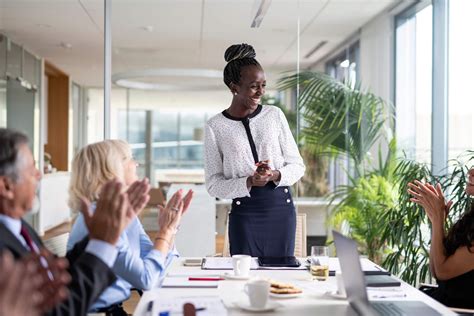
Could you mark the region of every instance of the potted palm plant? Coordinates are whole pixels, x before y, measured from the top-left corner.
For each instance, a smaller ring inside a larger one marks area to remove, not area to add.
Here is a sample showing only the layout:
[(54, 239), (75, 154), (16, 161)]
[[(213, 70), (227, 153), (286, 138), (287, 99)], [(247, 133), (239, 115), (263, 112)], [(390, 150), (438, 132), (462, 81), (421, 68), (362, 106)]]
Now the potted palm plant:
[[(340, 82), (329, 76), (316, 72), (307, 71), (283, 77), (279, 82), (280, 89), (293, 89), (300, 85), (301, 91), (299, 102), (303, 118), (302, 141), (306, 149), (315, 155), (333, 157), (345, 157), (350, 163), (351, 168), (346, 170), (349, 183), (339, 186), (330, 196), (331, 202), (340, 201), (334, 206), (329, 223), (339, 229), (346, 225), (348, 234), (358, 241), (361, 250), (376, 262), (381, 263), (385, 246), (384, 242), (380, 237), (386, 223), (380, 222), (381, 214), (396, 203), (396, 186), (392, 180), (394, 165), (395, 142), (392, 141), (393, 111), (391, 105), (368, 91), (363, 91), (359, 85), (353, 87), (349, 84)], [(378, 141), (389, 144), (386, 157), (382, 155), (381, 147), (379, 147), (378, 162), (374, 161), (371, 151)]]
[[(299, 85), (302, 91), (299, 101), (303, 115), (302, 141), (315, 155), (346, 156), (353, 165), (353, 170), (348, 172), (348, 183), (340, 186), (331, 195), (332, 200), (339, 198), (340, 202), (333, 209), (330, 224), (341, 229), (347, 224), (347, 233), (359, 242), (361, 251), (393, 273), (398, 275), (405, 281), (413, 285), (432, 280), (429, 268), (430, 226), (424, 211), (412, 202), (406, 190), (408, 183), (416, 179), (432, 183), (440, 183), (448, 198), (454, 202), (451, 208), (449, 222), (455, 221), (472, 203), (464, 191), (467, 170), (474, 164), (474, 151), (469, 151), (455, 160), (451, 160), (444, 176), (436, 176), (432, 174), (428, 165), (403, 158), (397, 158), (395, 142), (391, 132), (393, 125), (393, 106), (367, 91), (363, 91), (358, 84), (354, 89), (348, 84), (340, 82), (324, 74), (306, 71), (301, 73), (286, 76), (280, 80), (280, 89), (294, 89)], [(387, 155), (383, 156), (380, 147), (375, 162), (370, 151), (379, 140), (386, 140)]]

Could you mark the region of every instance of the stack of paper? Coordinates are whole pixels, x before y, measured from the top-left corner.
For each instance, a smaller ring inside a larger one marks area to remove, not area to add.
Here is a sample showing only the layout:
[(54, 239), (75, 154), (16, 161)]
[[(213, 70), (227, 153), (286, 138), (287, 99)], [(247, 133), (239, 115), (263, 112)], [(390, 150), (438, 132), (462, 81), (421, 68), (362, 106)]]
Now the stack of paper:
[(186, 297), (163, 299), (158, 299), (153, 302), (152, 315), (159, 315), (160, 313), (167, 312), (171, 315), (183, 315), (183, 305), (186, 303), (193, 303), (197, 311), (199, 311), (198, 315), (202, 316), (213, 315), (227, 315), (227, 311), (222, 301), (219, 297), (211, 296), (201, 296), (199, 297)]
[[(231, 257), (205, 257), (207, 258), (203, 258), (203, 260), (202, 269), (209, 270), (233, 270), (232, 259)], [(251, 265), (250, 269), (254, 270), (259, 268), (258, 265), (257, 258), (251, 258)]]

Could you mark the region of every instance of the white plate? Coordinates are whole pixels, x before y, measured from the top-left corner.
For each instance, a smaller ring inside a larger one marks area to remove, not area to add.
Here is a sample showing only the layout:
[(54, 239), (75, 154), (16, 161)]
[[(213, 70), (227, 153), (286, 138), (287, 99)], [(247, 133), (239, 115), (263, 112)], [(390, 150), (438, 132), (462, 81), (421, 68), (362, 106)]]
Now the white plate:
[(344, 295), (343, 295), (336, 291), (328, 291), (324, 294), (332, 298), (337, 299), (345, 299), (348, 298)]
[(245, 298), (247, 299), (241, 301), (235, 302), (235, 305), (244, 310), (254, 312), (265, 312), (272, 311), (283, 306), (279, 303), (269, 300), (266, 305), (265, 307), (261, 308), (252, 307), (249, 302), (248, 298)]
[(294, 298), (299, 297), (304, 293), (299, 293), (283, 294), (271, 293), (270, 291), (270, 297), (275, 298), (281, 299)]
[(227, 273), (225, 273), (221, 276), (224, 278), (230, 280), (246, 280), (250, 279), (250, 275), (244, 276), (237, 276), (233, 274)]

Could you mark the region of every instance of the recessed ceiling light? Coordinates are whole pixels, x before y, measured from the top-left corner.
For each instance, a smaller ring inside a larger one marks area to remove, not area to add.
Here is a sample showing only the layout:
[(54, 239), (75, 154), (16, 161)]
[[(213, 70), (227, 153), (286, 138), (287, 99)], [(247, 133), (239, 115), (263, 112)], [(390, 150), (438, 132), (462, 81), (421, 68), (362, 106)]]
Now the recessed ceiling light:
[(147, 25), (149, 26), (142, 26), (141, 29), (148, 32), (153, 32), (154, 28), (152, 25)]
[(172, 77), (189, 77), (218, 79), (222, 78), (222, 72), (217, 70), (209, 69), (191, 69), (159, 68), (157, 69), (148, 69), (131, 71), (115, 74), (112, 76), (112, 80), (116, 85), (128, 88), (146, 90), (162, 90), (166, 91), (187, 90), (191, 91), (198, 90), (210, 90), (218, 88), (220, 85), (215, 84), (205, 85), (198, 84), (194, 85), (177, 84), (163, 84), (151, 83), (138, 80), (138, 79), (149, 78)]
[(70, 49), (72, 48), (72, 44), (65, 42), (61, 42), (60, 45), (61, 47), (66, 49)]
[(44, 28), (51, 28), (52, 26), (48, 24), (41, 23), (37, 23), (39, 24), (36, 24), (36, 26)]
[(345, 60), (340, 63), (340, 67), (345, 68), (349, 67), (350, 63), (348, 59)]

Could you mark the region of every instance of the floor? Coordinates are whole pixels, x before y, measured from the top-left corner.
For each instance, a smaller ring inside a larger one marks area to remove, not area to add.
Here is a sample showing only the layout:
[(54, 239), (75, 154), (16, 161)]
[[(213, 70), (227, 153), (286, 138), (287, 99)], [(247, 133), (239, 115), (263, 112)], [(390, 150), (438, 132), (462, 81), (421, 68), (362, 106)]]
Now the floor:
[[(47, 240), (53, 237), (69, 232), (71, 228), (71, 222), (67, 222), (49, 230), (45, 232), (45, 234), (42, 238), (43, 240)], [(138, 304), (140, 297), (136, 291), (132, 291), (131, 297), (126, 301), (124, 303), (124, 307), (128, 314), (132, 314)], [(224, 235), (216, 235), (216, 253), (222, 253), (224, 242)], [(157, 232), (155, 231), (147, 231), (148, 234), (152, 240), (153, 240)]]

